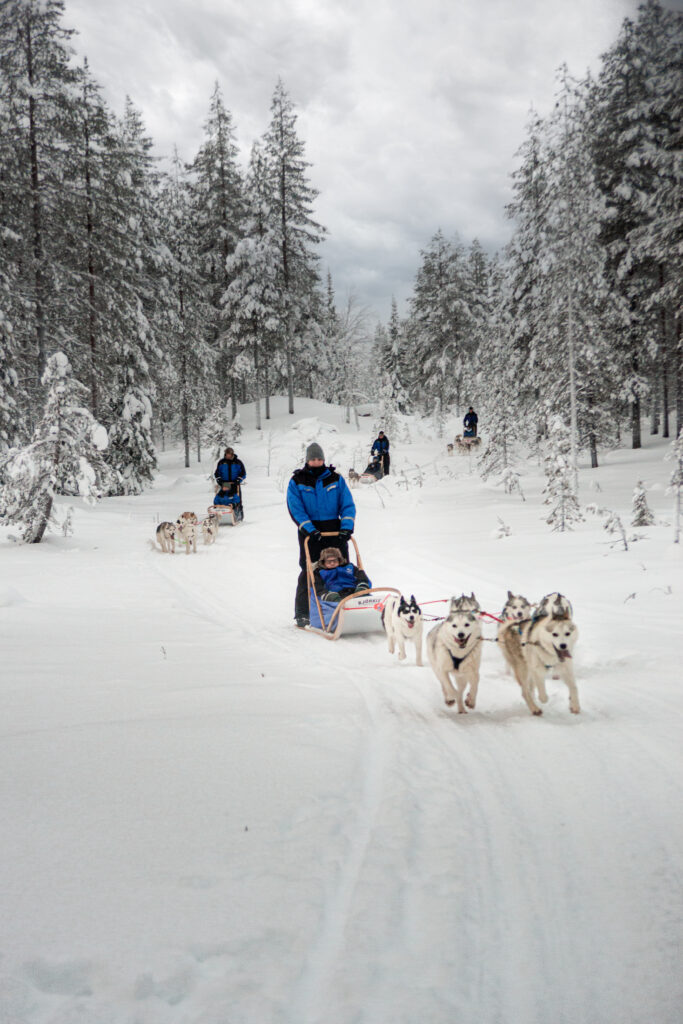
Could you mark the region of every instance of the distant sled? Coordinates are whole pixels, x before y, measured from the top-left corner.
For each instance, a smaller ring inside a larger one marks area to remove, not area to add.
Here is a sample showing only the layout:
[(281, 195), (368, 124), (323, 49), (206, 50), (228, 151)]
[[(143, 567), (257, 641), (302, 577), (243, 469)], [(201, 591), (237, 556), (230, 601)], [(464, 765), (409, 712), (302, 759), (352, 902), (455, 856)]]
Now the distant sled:
[[(336, 640), (343, 636), (362, 633), (383, 632), (382, 609), (386, 598), (391, 594), (400, 595), (400, 591), (392, 587), (375, 587), (349, 595), (338, 602), (329, 602), (321, 600), (315, 591), (313, 569), (309, 554), (308, 539), (306, 537), (305, 546), (309, 596), (309, 612), (310, 624), (305, 631), (316, 633), (330, 640)], [(364, 569), (356, 540), (352, 535), (350, 539), (355, 550), (357, 567)], [(323, 537), (336, 537), (337, 533), (322, 533)]]
[(217, 515), (219, 525), (230, 525), (235, 526), (242, 522), (244, 517), (241, 499), (241, 485), (234, 483), (230, 485), (231, 490), (227, 493), (234, 497), (233, 501), (227, 504), (221, 503), (215, 503), (207, 508), (207, 513)]
[(382, 479), (384, 475), (382, 460), (378, 457), (372, 459), (365, 470), (360, 476), (361, 483), (374, 483)]

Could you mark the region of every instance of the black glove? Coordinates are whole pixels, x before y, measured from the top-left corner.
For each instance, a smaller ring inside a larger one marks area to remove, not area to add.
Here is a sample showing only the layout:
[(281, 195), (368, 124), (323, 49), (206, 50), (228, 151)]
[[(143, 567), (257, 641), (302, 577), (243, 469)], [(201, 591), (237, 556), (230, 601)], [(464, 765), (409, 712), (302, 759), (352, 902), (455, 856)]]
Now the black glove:
[(348, 541), (352, 535), (352, 531), (345, 529), (340, 530), (338, 535), (340, 541)]
[(312, 531), (308, 534), (310, 540), (319, 543), (322, 541), (322, 535), (320, 531), (316, 529)]

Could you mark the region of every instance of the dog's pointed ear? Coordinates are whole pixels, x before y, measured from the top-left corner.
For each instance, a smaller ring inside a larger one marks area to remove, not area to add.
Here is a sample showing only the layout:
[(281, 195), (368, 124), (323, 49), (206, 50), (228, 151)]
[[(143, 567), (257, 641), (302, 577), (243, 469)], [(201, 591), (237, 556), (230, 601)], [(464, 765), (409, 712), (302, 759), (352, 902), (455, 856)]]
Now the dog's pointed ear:
[(417, 605), (417, 602), (414, 595), (412, 593), (411, 595), (411, 603)]
[(508, 589), (507, 596), (508, 600), (512, 600), (513, 596), (514, 596), (510, 589), (509, 591)]

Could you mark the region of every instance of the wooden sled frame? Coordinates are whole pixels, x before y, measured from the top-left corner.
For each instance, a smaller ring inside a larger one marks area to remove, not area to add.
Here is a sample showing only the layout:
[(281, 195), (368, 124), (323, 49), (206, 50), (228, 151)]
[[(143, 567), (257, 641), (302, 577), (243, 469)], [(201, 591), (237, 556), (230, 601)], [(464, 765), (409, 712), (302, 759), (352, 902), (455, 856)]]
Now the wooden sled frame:
[[(374, 587), (348, 595), (339, 602), (328, 624), (322, 628), (311, 626), (306, 626), (306, 631), (318, 634), (330, 640), (338, 640), (344, 631), (345, 616), (358, 612), (380, 612), (384, 600), (376, 598), (369, 602), (363, 607), (353, 607), (352, 603), (367, 598), (370, 594), (383, 595), (396, 594), (400, 596), (400, 591), (392, 587)], [(315, 589), (315, 583), (312, 564), (309, 552), (309, 540), (307, 536), (304, 543), (306, 562), (309, 605), (310, 610), (311, 590), (315, 599), (320, 622), (324, 624), (324, 617), (319, 599)], [(362, 570), (363, 566), (359, 548), (355, 539), (352, 535), (350, 539), (355, 550), (357, 567)], [(323, 532), (322, 537), (338, 537), (338, 532)]]
[[(212, 505), (207, 508), (208, 514), (213, 514), (219, 516), (219, 526), (229, 524), (233, 526), (239, 525), (242, 520), (237, 520), (235, 516), (233, 506)], [(237, 483), (237, 494), (239, 495), (241, 504), (241, 484)]]

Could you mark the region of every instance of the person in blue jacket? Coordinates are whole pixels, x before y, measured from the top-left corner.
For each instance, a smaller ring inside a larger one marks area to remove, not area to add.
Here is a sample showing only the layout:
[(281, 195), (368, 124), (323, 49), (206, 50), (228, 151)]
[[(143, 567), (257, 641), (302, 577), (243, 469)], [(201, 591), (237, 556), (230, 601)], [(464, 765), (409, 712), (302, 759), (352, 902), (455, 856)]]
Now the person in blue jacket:
[[(241, 502), (241, 485), (246, 477), (246, 469), (243, 462), (237, 457), (232, 447), (227, 447), (224, 452), (224, 456), (217, 464), (214, 474), (217, 486), (217, 494), (222, 480), (237, 485), (234, 489), (240, 496), (240, 500), (241, 518), (243, 518), (243, 505)], [(220, 502), (224, 504), (227, 502)]]
[(384, 476), (389, 475), (390, 459), (389, 451), (390, 447), (390, 443), (384, 432), (380, 430), (378, 435), (373, 444), (371, 450), (373, 454), (377, 454), (381, 460)]
[(286, 500), (290, 516), (298, 528), (300, 574), (298, 578), (295, 600), (295, 618), (297, 626), (303, 627), (309, 624), (309, 607), (306, 571), (305, 542), (308, 537), (309, 556), (312, 562), (317, 561), (327, 542), (321, 532), (333, 532), (338, 534), (337, 546), (344, 558), (348, 561), (348, 540), (354, 531), (356, 510), (348, 485), (334, 467), (325, 465), (323, 451), (320, 445), (314, 442), (306, 449), (306, 462), (304, 467), (295, 471), (288, 485)]
[(477, 431), (478, 417), (472, 406), (470, 406), (467, 413), (464, 418), (463, 423), (465, 429), (463, 437), (477, 437)]
[(370, 589), (371, 582), (364, 570), (345, 560), (337, 547), (328, 547), (323, 550), (313, 572), (316, 593), (321, 600), (337, 603), (344, 597), (356, 592)]
[(237, 483), (226, 480), (220, 480), (219, 490), (214, 497), (214, 505), (225, 506), (233, 506), (234, 515), (236, 521), (242, 521), (244, 517), (243, 507), (239, 487)]

